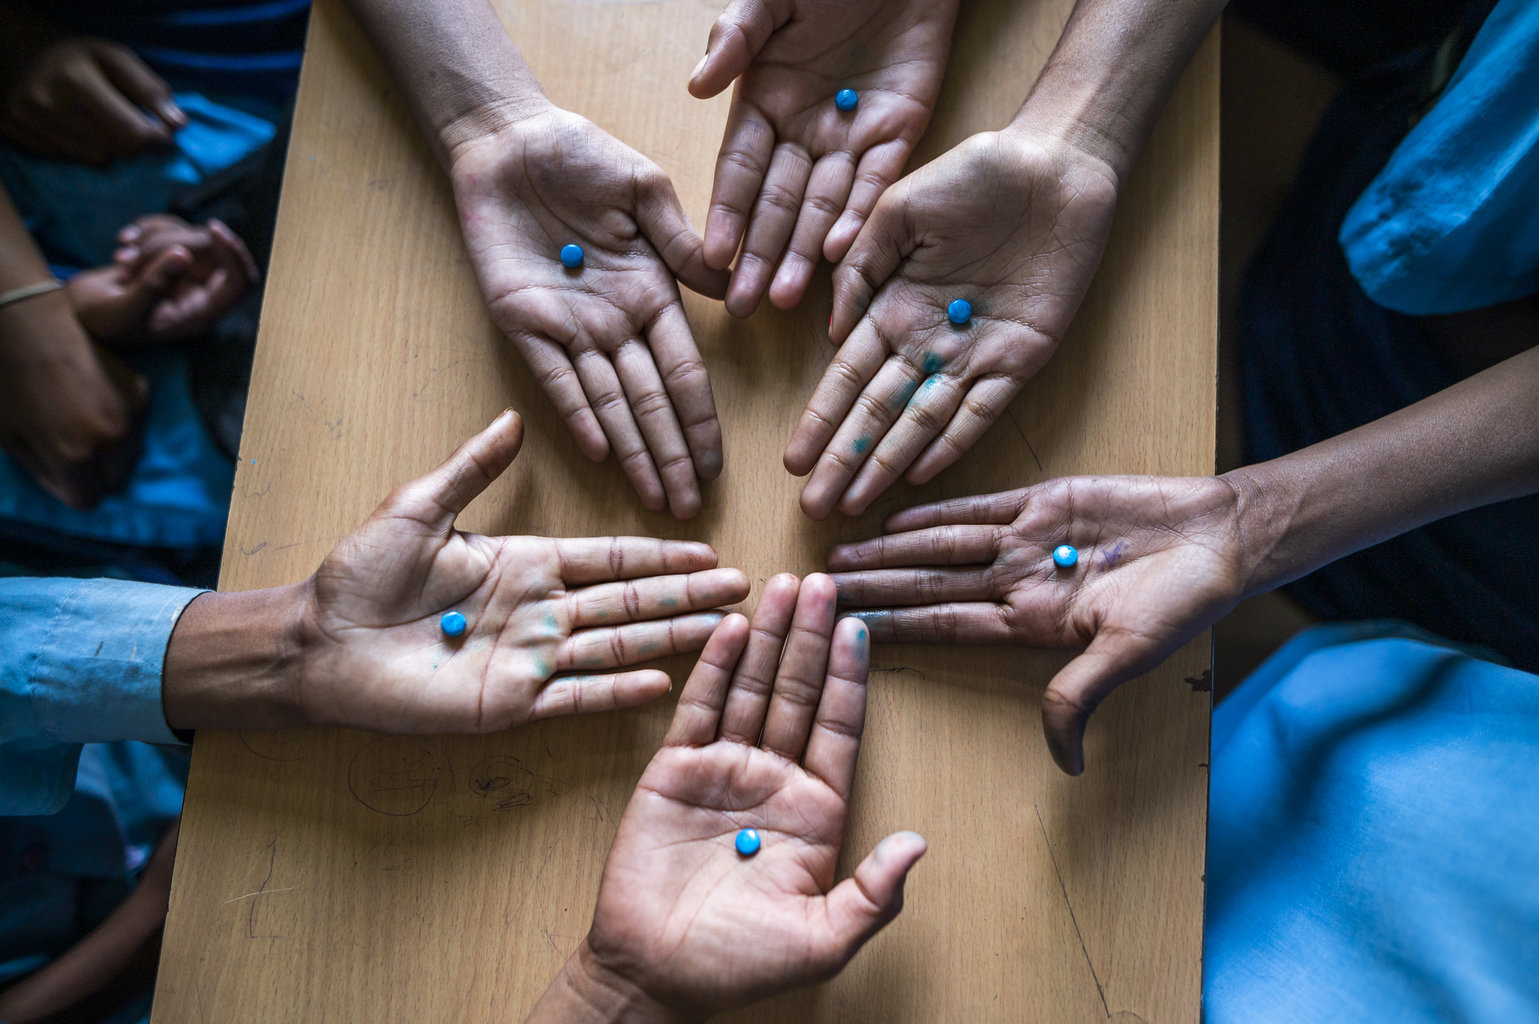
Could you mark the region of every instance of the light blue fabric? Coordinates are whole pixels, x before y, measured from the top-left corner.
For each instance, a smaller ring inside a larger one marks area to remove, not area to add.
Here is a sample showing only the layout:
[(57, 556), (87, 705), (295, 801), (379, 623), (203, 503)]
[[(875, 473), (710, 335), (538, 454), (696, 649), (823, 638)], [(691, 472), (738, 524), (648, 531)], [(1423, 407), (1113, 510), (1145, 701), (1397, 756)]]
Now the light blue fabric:
[(1539, 1021), (1539, 727), (1539, 677), (1481, 660), (1406, 625), (1367, 623), (1311, 629), (1281, 650), (1214, 713), (1208, 861), (1204, 1005), (1208, 1024), (1393, 1021), (1397, 1024)]
[(175, 133), (172, 146), (115, 162), (104, 168), (32, 156), (8, 146), (0, 147), (0, 177), (37, 242), (52, 263), (82, 268), (105, 263), (116, 246), (116, 231), (143, 214), (166, 212), (185, 191), (230, 170), (271, 142), (277, 132), (273, 123), (192, 93), (177, 93), (176, 100), (188, 117), (188, 124)]
[(1338, 236), (1355, 277), (1376, 303), (1407, 314), (1422, 315), (1480, 308), (1539, 292), (1539, 72), (1539, 0), (1501, 0), (1488, 17), (1439, 101), (1402, 141), (1394, 155), (1346, 216)]
[(163, 660), (171, 633), (185, 606), (202, 591), (112, 580), (45, 579), (0, 579), (0, 815), (50, 814), (62, 808), (74, 788), (78, 758), (83, 743), (130, 739), (163, 744), (180, 743), (164, 721), (161, 698)]

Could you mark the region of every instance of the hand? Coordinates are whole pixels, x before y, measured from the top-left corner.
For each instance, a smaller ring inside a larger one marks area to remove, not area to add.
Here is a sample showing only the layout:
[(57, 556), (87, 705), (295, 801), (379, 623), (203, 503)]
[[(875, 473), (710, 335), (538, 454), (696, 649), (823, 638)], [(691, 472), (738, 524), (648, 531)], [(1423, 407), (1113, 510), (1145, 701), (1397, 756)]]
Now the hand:
[[(706, 262), (724, 270), (743, 246), (725, 305), (734, 316), (749, 317), (767, 291), (776, 307), (789, 310), (801, 301), (821, 256), (841, 260), (883, 191), (897, 179), (929, 121), (943, 78), (957, 7), (956, 0), (733, 0), (711, 29), (707, 53), (689, 80), (690, 93), (701, 98), (712, 97), (738, 78), (717, 167), (705, 239)], [(843, 87), (857, 90), (859, 106), (848, 114), (835, 108), (834, 96)]]
[[(779, 990), (831, 977), (901, 909), (903, 880), (926, 846), (913, 832), (889, 836), (857, 868), (853, 878), (834, 884), (865, 713), (869, 644), (866, 629), (853, 619), (835, 625), (835, 591), (828, 577), (814, 574), (799, 586), (794, 576), (776, 576), (767, 586), (751, 624), (740, 615), (729, 616), (712, 637), (686, 686), (664, 745), (644, 773), (623, 818), (605, 869), (591, 931), (567, 971), (566, 983), (626, 993), (653, 1016), (696, 1015), (736, 1007)], [(752, 858), (737, 854), (733, 840), (744, 827), (759, 830), (763, 848)], [(551, 1003), (561, 989), (557, 986), (531, 1019), (565, 1019)]]
[[(458, 449), (440, 468), (392, 493), (363, 525), (333, 550), (310, 581), (295, 699), (304, 721), (401, 733), (486, 732), (507, 729), (535, 719), (635, 705), (667, 693), (670, 680), (660, 670), (615, 672), (620, 667), (702, 647), (721, 617), (703, 610), (743, 600), (750, 587), (740, 571), (716, 568), (716, 555), (704, 544), (633, 538), (550, 539), (537, 537), (489, 537), (455, 531), (455, 517), (512, 463), (522, 439), (522, 421), (511, 410)], [(443, 635), (440, 618), (452, 609), (464, 615), (469, 628), (457, 639)]]
[[(693, 289), (720, 296), (726, 277), (705, 267), (700, 242), (685, 217), (674, 190), (660, 168), (581, 117), (551, 106), (538, 113), (457, 147), (450, 155), (451, 175), (465, 240), (494, 320), (519, 349), (588, 457), (600, 462), (613, 450), (645, 507), (689, 519), (701, 508), (698, 478), (715, 479), (723, 465), (721, 433), (710, 384), (682, 306), (674, 276)], [(558, 256), (569, 242), (582, 246), (586, 261), (580, 270), (566, 270)]]
[[(1090, 284), (1107, 240), (1116, 201), (1116, 179), (1107, 166), (1044, 134), (1025, 135), (1016, 129), (974, 136), (885, 193), (849, 254), (835, 271), (832, 340), (841, 345), (793, 433), (783, 461), (793, 475), (813, 474), (801, 493), (802, 509), (812, 519), (824, 519), (836, 506), (847, 515), (858, 515), (902, 475), (915, 485), (927, 482), (969, 450), (1055, 350)], [(948, 320), (948, 304), (959, 297), (972, 305), (972, 322), (959, 327)]]
[(180, 340), (204, 334), (260, 277), (246, 245), (218, 219), (198, 228), (169, 215), (151, 215), (135, 221), (118, 234), (123, 245), (114, 255), (114, 264), (81, 272), (70, 279), (66, 288), (77, 317), (94, 339), (121, 348)]
[(71, 507), (89, 510), (126, 481), (138, 460), (141, 438), (139, 415), (149, 400), (146, 380), (94, 345), (73, 315), (64, 295), (57, 292), (19, 302), (0, 310), (0, 442), (49, 494)]
[(49, 45), (11, 82), (0, 105), (0, 134), (25, 150), (38, 155), (99, 165), (169, 143), (173, 133), (188, 122), (174, 100), (169, 86), (127, 47), (98, 39), (70, 37)]
[[(1083, 477), (1058, 479), (1026, 489), (923, 506), (900, 512), (886, 522), (888, 536), (834, 548), (829, 555), (841, 605), (859, 609), (876, 639), (900, 642), (995, 643), (1085, 650), (1053, 678), (1043, 696), (1043, 722), (1049, 748), (1062, 770), (1077, 775), (1083, 770), (1083, 732), (1090, 713), (1116, 686), (1149, 670), (1227, 612), (1248, 590), (1236, 489), (1223, 478)], [(1057, 569), (1051, 555), (1063, 543), (1077, 547), (1080, 559), (1073, 569)]]

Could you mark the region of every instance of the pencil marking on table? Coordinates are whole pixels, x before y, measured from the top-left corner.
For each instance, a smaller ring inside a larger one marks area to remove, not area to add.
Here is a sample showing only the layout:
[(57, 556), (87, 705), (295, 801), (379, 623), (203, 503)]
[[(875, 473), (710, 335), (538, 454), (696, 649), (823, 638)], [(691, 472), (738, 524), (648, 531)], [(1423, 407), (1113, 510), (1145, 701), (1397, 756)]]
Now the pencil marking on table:
[(299, 746), (300, 740), (294, 736), (290, 730), (237, 730), (237, 736), (242, 745), (252, 754), (262, 759), (278, 763), (284, 763), (304, 760), (305, 754), (301, 748), (291, 756), (279, 756), (283, 753)]
[[(276, 834), (266, 846), (269, 855), (267, 873), (264, 879), (256, 891), (248, 895), (260, 895), (267, 891), (267, 887), (270, 883), (275, 870), (276, 848)], [(254, 900), (248, 905), (247, 914), (247, 933), (249, 939), (264, 938), (282, 938), (276, 934), (266, 934), (258, 935), (255, 926), (255, 918), (259, 902)]]
[(1034, 448), (1031, 444), (1019, 422), (1012, 407), (1007, 407), (1006, 414), (1020, 438), (1026, 446), (1034, 461), (1039, 471), (1043, 471), (1044, 467)]
[(354, 798), (366, 808), (388, 816), (405, 817), (419, 813), (434, 799), (441, 777), (448, 774), (452, 782), (452, 771), (440, 752), (420, 742), (401, 737), (382, 737), (367, 744), (353, 757), (348, 770), (348, 787)]
[(259, 543), (249, 550), (243, 549), (242, 554), (247, 557), (251, 557), (262, 550), (267, 546), (267, 540)]
[(536, 776), (515, 757), (500, 756), (482, 760), (472, 770), (468, 786), (472, 792), (483, 799), (497, 799), (495, 811), (511, 810), (527, 806), (533, 802), (533, 786)]
[(275, 889), (260, 889), (256, 891), (248, 893), (223, 901), (225, 905), (258, 896), (269, 895), (293, 891), (298, 888), (296, 885), (287, 887)]
[(1200, 675), (1186, 677), (1185, 682), (1190, 685), (1194, 693), (1203, 692), (1210, 692), (1212, 688), (1212, 669), (1208, 668), (1203, 670)]

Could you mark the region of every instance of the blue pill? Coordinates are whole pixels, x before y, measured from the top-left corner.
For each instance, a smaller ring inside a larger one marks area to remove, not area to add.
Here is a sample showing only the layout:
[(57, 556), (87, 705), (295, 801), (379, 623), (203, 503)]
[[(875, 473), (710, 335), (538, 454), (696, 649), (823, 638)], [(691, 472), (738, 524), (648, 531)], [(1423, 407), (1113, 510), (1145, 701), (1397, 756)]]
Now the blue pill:
[(858, 93), (852, 89), (846, 88), (838, 91), (835, 97), (835, 105), (839, 111), (848, 112), (855, 110), (859, 101)]
[(1053, 561), (1059, 568), (1071, 568), (1077, 564), (1079, 553), (1076, 548), (1070, 545), (1064, 544), (1056, 548), (1053, 553)]
[(440, 623), (442, 631), (449, 637), (459, 637), (465, 633), (467, 626), (467, 621), (464, 615), (456, 611), (451, 611), (442, 617)]
[(949, 304), (947, 312), (950, 322), (956, 325), (965, 325), (970, 321), (972, 314), (972, 307), (966, 299), (956, 299)]
[(584, 253), (582, 248), (576, 244), (569, 243), (560, 250), (560, 260), (567, 269), (578, 269), (584, 264)]
[(735, 843), (737, 852), (745, 857), (752, 856), (758, 852), (761, 846), (761, 839), (756, 829), (748, 828), (740, 831), (736, 836)]

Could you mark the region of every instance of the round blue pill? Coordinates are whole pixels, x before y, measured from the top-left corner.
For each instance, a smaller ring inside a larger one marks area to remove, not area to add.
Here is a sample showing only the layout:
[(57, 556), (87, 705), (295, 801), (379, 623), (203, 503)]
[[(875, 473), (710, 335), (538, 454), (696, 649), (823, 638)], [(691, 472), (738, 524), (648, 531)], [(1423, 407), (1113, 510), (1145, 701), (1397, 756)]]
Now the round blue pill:
[(1079, 554), (1076, 548), (1070, 545), (1064, 544), (1056, 548), (1053, 553), (1053, 561), (1059, 568), (1071, 568), (1077, 564)]
[(465, 633), (467, 626), (467, 621), (464, 615), (457, 611), (451, 611), (442, 617), (440, 623), (442, 631), (449, 637), (459, 637)]
[(972, 314), (972, 307), (966, 299), (956, 299), (949, 304), (947, 312), (950, 322), (956, 325), (965, 325), (970, 321)]
[(737, 852), (744, 857), (752, 856), (758, 852), (761, 846), (761, 839), (756, 829), (748, 828), (740, 831), (736, 836), (735, 845)]
[(859, 101), (858, 93), (852, 89), (846, 88), (838, 91), (835, 97), (835, 104), (838, 111), (847, 112), (855, 110)]
[(584, 251), (578, 244), (569, 243), (560, 250), (560, 260), (567, 269), (578, 269), (584, 264)]

